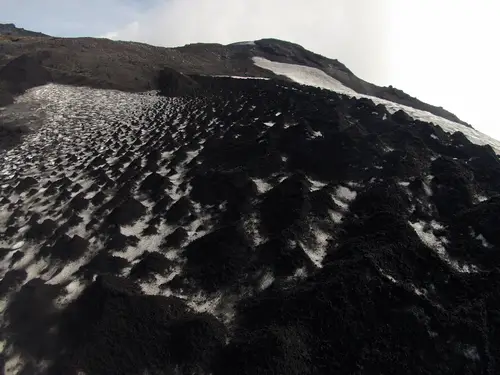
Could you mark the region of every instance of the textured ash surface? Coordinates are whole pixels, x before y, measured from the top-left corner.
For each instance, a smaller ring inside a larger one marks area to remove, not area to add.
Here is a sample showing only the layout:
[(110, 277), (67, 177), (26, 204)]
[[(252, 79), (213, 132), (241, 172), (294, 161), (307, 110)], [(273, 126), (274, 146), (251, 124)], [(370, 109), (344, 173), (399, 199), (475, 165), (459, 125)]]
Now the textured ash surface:
[(494, 374), (499, 372), (500, 286), (499, 262), (500, 162), (492, 146), (472, 144), (463, 133), (451, 133), (364, 98), (358, 99), (327, 91), (280, 81), (197, 76), (196, 96), (168, 97), (53, 85), (31, 89), (1, 115), (3, 120), (26, 126), (26, 132), (0, 149), (0, 263), (1, 361), (6, 374), (406, 374)]

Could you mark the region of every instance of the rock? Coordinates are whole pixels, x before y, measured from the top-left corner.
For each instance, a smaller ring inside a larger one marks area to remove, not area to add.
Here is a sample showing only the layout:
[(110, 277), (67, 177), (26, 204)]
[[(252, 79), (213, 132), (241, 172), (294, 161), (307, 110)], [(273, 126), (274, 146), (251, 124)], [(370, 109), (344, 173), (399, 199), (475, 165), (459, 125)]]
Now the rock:
[(160, 95), (167, 96), (178, 96), (191, 95), (195, 94), (198, 89), (199, 91), (199, 86), (194, 79), (173, 69), (168, 67), (165, 67), (159, 71), (158, 76), (157, 84), (159, 89)]
[(84, 254), (88, 247), (88, 241), (81, 237), (77, 235), (70, 237), (65, 234), (59, 238), (51, 248), (47, 248), (40, 254), (63, 260), (69, 261), (78, 259)]
[(268, 233), (272, 235), (278, 234), (292, 225), (304, 219), (309, 211), (310, 207), (310, 203), (308, 195), (309, 190), (305, 182), (299, 176), (295, 176), (285, 180), (267, 193), (261, 204), (261, 214), (263, 226)]
[(170, 248), (180, 248), (183, 242), (187, 239), (188, 235), (187, 231), (183, 228), (182, 227), (178, 227), (175, 231), (170, 234), (165, 238), (163, 246), (167, 249)]
[(154, 198), (163, 196), (167, 187), (171, 185), (170, 181), (166, 178), (156, 173), (150, 173), (144, 180), (140, 185), (139, 189), (150, 195), (150, 196)]
[(187, 197), (182, 197), (172, 205), (166, 213), (165, 217), (168, 223), (172, 224), (183, 225), (188, 221), (194, 210), (192, 204)]
[(34, 221), (31, 226), (26, 233), (26, 237), (30, 239), (39, 240), (50, 237), (54, 232), (57, 228), (57, 223), (50, 219), (46, 219), (40, 224)]
[(117, 207), (108, 215), (107, 221), (109, 224), (120, 225), (128, 225), (132, 224), (145, 214), (146, 210), (145, 206), (133, 198), (128, 197)]
[(252, 254), (252, 250), (236, 227), (225, 227), (208, 234), (190, 243), (185, 249), (184, 254), (187, 260), (185, 270), (188, 278), (192, 278), (199, 283), (202, 288), (210, 292), (214, 292), (222, 288), (234, 286), (241, 282)]
[(27, 275), (26, 271), (22, 270), (9, 270), (0, 281), (0, 297), (4, 297), (7, 293), (21, 285), (22, 282), (26, 279)]
[(225, 339), (225, 333), (220, 324), (207, 316), (190, 313), (186, 305), (179, 299), (173, 297), (143, 296), (133, 284), (123, 279), (107, 277), (99, 277), (64, 313), (60, 331), (62, 335), (61, 339), (67, 349), (64, 363), (91, 373), (101, 371), (103, 360), (107, 365), (107, 369), (114, 373), (141, 373), (145, 372), (172, 370), (176, 367), (185, 368), (197, 367), (209, 371), (210, 361), (215, 352), (222, 346)]
[(87, 279), (91, 279), (95, 275), (100, 275), (107, 274), (117, 276), (121, 273), (121, 271), (129, 265), (128, 261), (126, 259), (109, 254), (104, 250), (100, 250), (97, 255), (93, 257), (90, 261), (79, 269), (79, 272), (83, 274)]
[(139, 262), (132, 268), (130, 273), (131, 277), (141, 279), (153, 277), (155, 273), (160, 275), (164, 275), (166, 270), (170, 268), (173, 264), (173, 262), (165, 257), (165, 256), (157, 252), (145, 252), (141, 257)]
[(37, 54), (24, 54), (10, 61), (0, 69), (0, 81), (3, 81), (6, 85), (10, 93), (15, 94), (19, 94), (32, 87), (44, 85), (52, 80), (51, 74), (43, 65), (39, 60)]
[(38, 184), (38, 182), (35, 178), (31, 177), (27, 177), (22, 179), (21, 179), (19, 183), (16, 185), (15, 190), (17, 193), (21, 193), (22, 192), (27, 191), (32, 187), (37, 184)]

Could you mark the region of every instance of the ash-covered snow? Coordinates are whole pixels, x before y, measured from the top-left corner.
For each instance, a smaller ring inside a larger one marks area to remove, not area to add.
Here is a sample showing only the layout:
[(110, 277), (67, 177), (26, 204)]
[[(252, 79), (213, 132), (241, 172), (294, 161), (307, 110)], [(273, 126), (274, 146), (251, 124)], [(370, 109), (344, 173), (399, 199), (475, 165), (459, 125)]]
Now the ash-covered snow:
[[(0, 151), (0, 160), (6, 168), (0, 176), (0, 345), (5, 373), (47, 373), (52, 364), (62, 367), (60, 373), (174, 373), (181, 374), (320, 373), (361, 371), (372, 367), (388, 373), (411, 373), (416, 367), (429, 374), (438, 367), (443, 374), (456, 374), (466, 367), (473, 373), (495, 373), (496, 341), (489, 337), (495, 332), (496, 286), (496, 193), (500, 186), (495, 156), (487, 149), (465, 143), (456, 147), (449, 135), (401, 125), (375, 107), (335, 93), (345, 90), (340, 83), (314, 70), (259, 60), (255, 61), (303, 83), (334, 90), (292, 89), (269, 80), (204, 78), (214, 90), (205, 96), (172, 98), (52, 85), (36, 88), (19, 97), (16, 111), (6, 109), (0, 116), (16, 117), (31, 127), (21, 140)], [(51, 350), (54, 337), (65, 349), (56, 353)], [(481, 368), (486, 357), (492, 370)], [(71, 343), (62, 331), (74, 336)], [(386, 102), (389, 112), (397, 110)]]

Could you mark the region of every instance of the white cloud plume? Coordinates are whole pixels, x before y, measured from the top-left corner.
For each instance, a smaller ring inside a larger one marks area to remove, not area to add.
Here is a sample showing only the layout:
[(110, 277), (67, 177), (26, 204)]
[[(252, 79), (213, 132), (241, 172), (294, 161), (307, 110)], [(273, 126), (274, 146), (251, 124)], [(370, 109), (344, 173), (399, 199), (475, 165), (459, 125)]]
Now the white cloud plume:
[(316, 52), (339, 59), (364, 78), (376, 81), (384, 80), (387, 76), (387, 7), (388, 0), (311, 0), (307, 1), (287, 0), (166, 0), (157, 2), (156, 6), (140, 14), (135, 21), (118, 30), (113, 30), (104, 36), (116, 39), (141, 41), (162, 46), (175, 46), (198, 42), (229, 43), (239, 41), (273, 37), (298, 43)]

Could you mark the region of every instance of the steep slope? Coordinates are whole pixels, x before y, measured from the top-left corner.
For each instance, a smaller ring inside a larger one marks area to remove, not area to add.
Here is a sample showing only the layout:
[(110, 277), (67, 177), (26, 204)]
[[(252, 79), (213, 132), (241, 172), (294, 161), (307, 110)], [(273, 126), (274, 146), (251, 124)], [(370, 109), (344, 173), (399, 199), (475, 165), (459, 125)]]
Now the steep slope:
[[(182, 91), (196, 81), (196, 89), (168, 97), (51, 84), (29, 90), (2, 114), (2, 119), (26, 125), (28, 133), (0, 152), (4, 167), (0, 175), (0, 310), (2, 314), (2, 358), (6, 373), (79, 374), (406, 374), (494, 374), (499, 372), (499, 267), (500, 161), (492, 145), (478, 133), (464, 133), (469, 129), (442, 119), (427, 117), (431, 114), (355, 93), (340, 80), (331, 81), (317, 72), (275, 61), (253, 60), (259, 73), (285, 74), (285, 80), (247, 79), (193, 75), (187, 80), (172, 72), (163, 91), (171, 95), (171, 81)], [(312, 86), (330, 85), (327, 90), (294, 83), (293, 79)]]
[[(20, 57), (33, 59), (46, 69), (51, 72), (51, 81), (55, 83), (82, 85), (99, 88), (110, 88), (135, 92), (149, 90), (158, 88), (156, 79), (159, 71), (166, 66), (187, 74), (227, 75), (273, 77), (272, 73), (261, 70), (253, 64), (252, 57), (262, 57), (273, 61), (303, 65), (318, 68), (358, 93), (374, 96), (427, 111), (456, 122), (463, 123), (457, 117), (443, 109), (422, 102), (392, 87), (379, 87), (359, 79), (339, 61), (330, 59), (311, 52), (296, 44), (274, 39), (265, 39), (253, 42), (227, 45), (213, 44), (193, 44), (176, 48), (165, 48), (150, 46), (145, 44), (90, 38), (60, 38), (34, 37), (17, 38), (0, 38), (0, 68)], [(0, 76), (0, 94), (2, 91), (2, 80)], [(30, 87), (38, 85), (35, 80)], [(0, 105), (9, 102), (5, 99)]]

